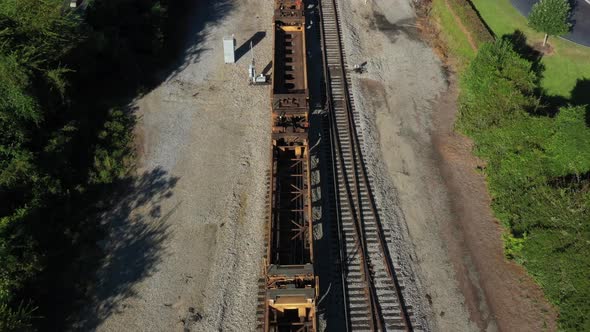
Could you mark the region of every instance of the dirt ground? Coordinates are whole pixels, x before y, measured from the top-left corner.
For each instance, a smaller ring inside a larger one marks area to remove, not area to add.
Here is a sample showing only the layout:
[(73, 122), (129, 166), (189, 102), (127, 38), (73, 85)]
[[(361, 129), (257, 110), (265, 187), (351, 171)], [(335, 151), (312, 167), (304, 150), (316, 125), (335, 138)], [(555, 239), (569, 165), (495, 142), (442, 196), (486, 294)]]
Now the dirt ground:
[(363, 121), (366, 152), (377, 189), (378, 200), (391, 230), (396, 233), (396, 240), (391, 244), (394, 257), (398, 257), (407, 285), (406, 294), (424, 328), (436, 331), (530, 331), (555, 330), (555, 313), (543, 297), (540, 290), (518, 265), (505, 260), (502, 249), (501, 228), (493, 217), (484, 178), (477, 171), (478, 160), (471, 155), (471, 142), (464, 137), (453, 133), (457, 91), (454, 75), (446, 72), (434, 53), (422, 40), (416, 28), (413, 4), (410, 0), (376, 0), (370, 1), (355, 0), (343, 3), (341, 10), (345, 21), (347, 55), (350, 65), (367, 62), (368, 73), (353, 76), (354, 97)]
[[(471, 319), (477, 323), (479, 328), (496, 325), (500, 331), (556, 331), (556, 311), (547, 303), (540, 288), (526, 273), (522, 267), (504, 258), (501, 236), (503, 229), (490, 210), (491, 199), (487, 191), (484, 175), (475, 171), (483, 163), (471, 154), (472, 143), (469, 139), (454, 132), (453, 128), (456, 112), (456, 87), (454, 82), (449, 89), (449, 93), (439, 99), (436, 104), (438, 111), (434, 117), (435, 126), (432, 139), (436, 160), (440, 162), (441, 175), (449, 193), (454, 218), (444, 226), (443, 233), (444, 239), (450, 244), (448, 250), (457, 274), (457, 278), (470, 310)], [(486, 301), (487, 311), (477, 310)]]

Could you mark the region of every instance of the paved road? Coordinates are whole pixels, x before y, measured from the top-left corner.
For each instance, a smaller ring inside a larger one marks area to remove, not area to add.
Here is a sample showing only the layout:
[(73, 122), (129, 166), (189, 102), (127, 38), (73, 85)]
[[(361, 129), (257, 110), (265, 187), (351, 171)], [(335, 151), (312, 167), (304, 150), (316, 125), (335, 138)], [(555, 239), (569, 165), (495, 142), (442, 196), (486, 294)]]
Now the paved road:
[[(586, 46), (590, 47), (590, 3), (586, 2), (586, 0), (572, 0), (575, 4), (573, 10), (572, 24), (574, 25), (572, 31), (568, 34), (563, 36), (564, 38)], [(511, 2), (516, 9), (525, 16), (527, 17), (534, 3), (538, 2), (538, 0), (511, 0)]]

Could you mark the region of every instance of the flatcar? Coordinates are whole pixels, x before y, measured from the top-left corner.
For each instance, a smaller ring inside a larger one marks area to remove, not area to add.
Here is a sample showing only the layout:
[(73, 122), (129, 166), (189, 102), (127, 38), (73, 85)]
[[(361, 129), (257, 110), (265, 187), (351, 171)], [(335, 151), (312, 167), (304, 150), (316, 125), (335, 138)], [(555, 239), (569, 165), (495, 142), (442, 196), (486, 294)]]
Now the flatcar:
[(275, 9), (273, 19), (273, 63), (271, 93), (271, 120), (272, 130), (270, 147), (272, 163), (270, 178), (270, 210), (267, 226), (267, 249), (264, 270), (264, 320), (262, 326), (263, 331), (276, 332), (290, 331), (309, 332), (316, 331), (316, 303), (318, 292), (318, 279), (314, 271), (314, 259), (312, 230), (313, 224), (311, 208), (310, 173), (308, 130), (309, 126), (309, 96), (307, 80), (305, 19), (304, 6), (302, 0), (275, 0)]

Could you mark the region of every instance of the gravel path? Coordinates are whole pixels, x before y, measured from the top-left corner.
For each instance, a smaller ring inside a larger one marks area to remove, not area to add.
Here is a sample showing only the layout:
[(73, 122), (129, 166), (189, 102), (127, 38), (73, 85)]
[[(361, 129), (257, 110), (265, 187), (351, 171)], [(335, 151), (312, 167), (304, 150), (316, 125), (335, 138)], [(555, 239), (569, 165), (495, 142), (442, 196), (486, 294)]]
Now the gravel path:
[(254, 48), (259, 72), (271, 61), (272, 2), (263, 0), (243, 0), (239, 1), (202, 1), (190, 16), (190, 30), (194, 32), (189, 38), (186, 57), (164, 83), (135, 102), (139, 120), (137, 131), (138, 150), (141, 157), (136, 184), (116, 208), (104, 216), (110, 232), (103, 245), (111, 256), (101, 270), (93, 301), (81, 320), (71, 329), (107, 331), (242, 331), (254, 329), (257, 287), (263, 247), (263, 227), (265, 219), (266, 172), (269, 166), (268, 150), (270, 133), (268, 124), (269, 104), (269, 86), (248, 86), (247, 70), (251, 54), (242, 55), (237, 64), (223, 65), (222, 36), (235, 33), (238, 48), (253, 36), (263, 37)]

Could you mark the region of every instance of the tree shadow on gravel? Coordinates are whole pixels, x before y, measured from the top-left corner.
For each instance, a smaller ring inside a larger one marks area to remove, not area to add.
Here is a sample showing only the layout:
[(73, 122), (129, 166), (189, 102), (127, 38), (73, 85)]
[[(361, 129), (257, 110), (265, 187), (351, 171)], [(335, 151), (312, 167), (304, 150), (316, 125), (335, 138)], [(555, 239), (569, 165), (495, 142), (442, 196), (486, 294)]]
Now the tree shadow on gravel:
[(163, 80), (168, 81), (173, 79), (189, 65), (198, 62), (203, 52), (209, 50), (202, 45), (204, 40), (209, 36), (209, 29), (213, 26), (220, 24), (221, 20), (231, 12), (235, 5), (231, 0), (205, 0), (197, 1), (181, 0), (171, 7), (169, 15), (174, 18), (169, 20), (167, 31), (168, 38), (165, 46), (169, 57), (173, 59), (170, 66), (155, 77), (156, 81), (151, 87), (157, 86)]
[[(93, 171), (95, 160), (94, 151), (111, 109), (129, 109), (134, 100), (168, 80), (173, 78), (190, 64), (198, 61), (205, 50), (202, 43), (209, 35), (210, 27), (218, 25), (234, 6), (231, 0), (171, 0), (167, 20), (163, 28), (163, 36), (154, 36), (130, 19), (125, 21), (127, 13), (135, 13), (134, 18), (142, 22), (149, 12), (141, 12), (129, 1), (113, 2), (119, 10), (114, 10), (111, 6), (94, 12), (88, 8), (87, 14), (100, 13), (100, 17), (88, 17), (87, 28), (91, 27), (97, 31), (71, 51), (67, 59), (72, 77), (69, 94), (72, 98), (63, 114), (64, 119), (78, 124), (79, 130), (71, 140), (71, 152), (64, 157), (70, 158), (71, 167), (50, 167), (50, 174), (59, 173), (55, 178), (64, 179), (64, 193), (57, 197), (48, 199), (47, 204), (36, 213), (25, 227), (35, 240), (42, 255), (42, 271), (22, 289), (18, 297), (30, 301), (38, 309), (34, 312), (33, 329), (41, 331), (92, 330), (105, 319), (125, 306), (125, 300), (134, 296), (133, 286), (151, 274), (154, 267), (165, 254), (161, 245), (169, 233), (164, 221), (175, 211), (162, 211), (162, 203), (171, 196), (177, 180), (160, 168), (121, 180), (109, 185), (88, 183), (88, 174)], [(146, 40), (164, 37), (163, 50), (151, 50)], [(105, 37), (110, 46), (103, 49), (96, 44)], [(125, 113), (134, 119), (134, 110)], [(65, 125), (56, 120), (56, 128)], [(89, 307), (89, 296), (95, 305)]]
[(71, 309), (82, 309), (78, 317), (71, 317), (69, 326), (77, 330), (94, 330), (100, 323), (113, 314), (120, 312), (127, 307), (126, 300), (136, 296), (133, 286), (152, 274), (155, 267), (167, 255), (162, 245), (169, 235), (167, 220), (174, 214), (180, 203), (162, 214), (162, 204), (173, 195), (173, 190), (179, 178), (169, 176), (163, 169), (155, 169), (143, 174), (123, 180), (117, 185), (123, 192), (105, 203), (105, 207), (114, 206), (111, 210), (101, 213), (100, 217), (105, 235), (96, 245), (94, 253), (82, 258), (85, 276), (93, 281), (86, 287), (86, 294), (80, 294)]
[[(62, 277), (54, 279), (61, 290), (48, 291), (49, 299), (64, 304), (55, 308), (53, 312), (42, 313), (46, 319), (43, 329), (49, 331), (72, 329), (77, 330), (93, 330), (109, 317), (125, 309), (127, 300), (136, 296), (134, 286), (152, 274), (155, 267), (167, 255), (162, 245), (169, 235), (167, 220), (174, 214), (180, 203), (166, 211), (162, 211), (162, 203), (171, 197), (178, 178), (172, 177), (163, 169), (157, 168), (145, 173), (127, 178), (105, 188), (100, 186), (87, 190), (99, 197), (103, 197), (103, 201), (92, 208), (96, 214), (85, 218), (88, 225), (87, 238), (79, 247), (79, 253), (72, 253), (74, 263), (69, 266), (67, 272), (55, 273)], [(198, 62), (206, 49), (203, 45), (212, 26), (219, 25), (224, 17), (233, 9), (234, 5), (230, 0), (181, 0), (171, 2), (168, 14), (168, 22), (164, 28), (165, 40), (162, 58), (153, 72), (145, 75), (139, 85), (129, 84), (118, 93), (108, 90), (103, 94), (110, 96), (108, 104), (128, 105), (131, 101), (145, 94), (166, 81), (172, 80), (190, 64)], [(108, 198), (104, 197), (114, 192), (119, 193)]]

